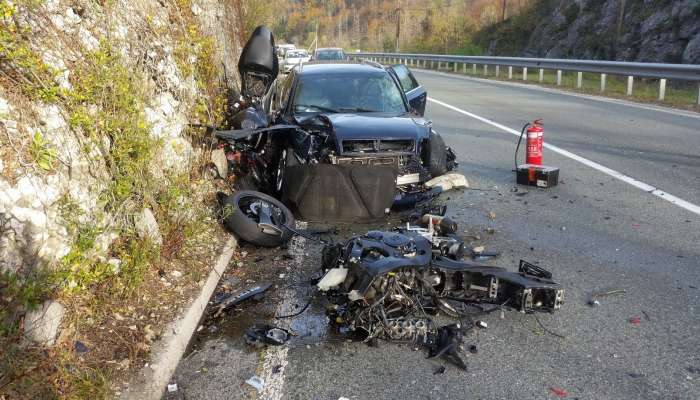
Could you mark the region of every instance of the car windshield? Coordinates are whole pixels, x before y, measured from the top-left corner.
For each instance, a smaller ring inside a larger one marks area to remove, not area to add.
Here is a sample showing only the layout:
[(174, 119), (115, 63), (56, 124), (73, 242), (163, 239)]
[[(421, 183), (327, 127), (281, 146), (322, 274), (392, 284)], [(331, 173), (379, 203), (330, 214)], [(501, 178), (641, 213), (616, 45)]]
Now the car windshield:
[(286, 53), (286, 57), (289, 58), (300, 58), (305, 56), (305, 54), (301, 52), (297, 51), (289, 51)]
[(401, 92), (388, 73), (353, 75), (345, 74), (313, 75), (300, 77), (295, 93), (294, 102), (294, 112), (314, 112), (335, 113), (358, 112), (378, 112), (394, 114), (403, 114), (407, 111)]
[(345, 56), (342, 50), (321, 50), (316, 52), (316, 59), (319, 60), (341, 60), (345, 59)]

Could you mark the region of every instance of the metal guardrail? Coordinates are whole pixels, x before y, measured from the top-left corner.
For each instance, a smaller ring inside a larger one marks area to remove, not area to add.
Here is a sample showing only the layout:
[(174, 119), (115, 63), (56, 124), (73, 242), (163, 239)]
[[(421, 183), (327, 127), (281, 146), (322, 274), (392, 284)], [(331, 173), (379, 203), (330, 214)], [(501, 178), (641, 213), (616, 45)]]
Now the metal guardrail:
[[(369, 60), (387, 63), (401, 63), (417, 67), (428, 67), (435, 68), (435, 62), (439, 70), (444, 62), (449, 67), (452, 63), (452, 69), (457, 72), (461, 64), (463, 72), (467, 72), (467, 66), (471, 64), (473, 73), (477, 73), (477, 65), (483, 66), (485, 75), (489, 66), (495, 66), (495, 76), (499, 75), (501, 66), (508, 67), (508, 78), (513, 79), (513, 67), (521, 68), (523, 73), (523, 80), (527, 80), (527, 68), (539, 69), (539, 82), (543, 81), (544, 70), (557, 70), (557, 85), (561, 85), (561, 77), (562, 71), (570, 71), (577, 72), (577, 88), (582, 88), (582, 72), (601, 73), (601, 91), (605, 90), (607, 74), (627, 76), (627, 95), (632, 96), (634, 77), (651, 78), (659, 78), (659, 100), (664, 100), (666, 88), (666, 79), (700, 82), (700, 65), (690, 64), (675, 64), (605, 61), (530, 58), (510, 57), (468, 56), (425, 54), (393, 53), (348, 53), (351, 59)], [(698, 104), (700, 104), (700, 83), (698, 89)]]

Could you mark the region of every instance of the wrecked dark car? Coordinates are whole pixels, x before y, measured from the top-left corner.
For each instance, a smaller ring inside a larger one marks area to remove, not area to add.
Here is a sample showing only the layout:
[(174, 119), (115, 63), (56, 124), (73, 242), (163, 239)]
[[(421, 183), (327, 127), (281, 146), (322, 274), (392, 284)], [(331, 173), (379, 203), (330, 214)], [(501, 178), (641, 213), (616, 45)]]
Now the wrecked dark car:
[(363, 221), (382, 217), (392, 206), (411, 205), (440, 192), (425, 185), (429, 179), (442, 175), (456, 167), (454, 154), (423, 116), (427, 94), (404, 65), (387, 67), (374, 63), (339, 62), (318, 64), (308, 63), (293, 69), (288, 76), (279, 79), (272, 34), (266, 28), (258, 27), (244, 49), (239, 64), (242, 81), (242, 95), (231, 123), (233, 129), (217, 131), (216, 136), (225, 144), (228, 167), (248, 185), (279, 198), (305, 220)]

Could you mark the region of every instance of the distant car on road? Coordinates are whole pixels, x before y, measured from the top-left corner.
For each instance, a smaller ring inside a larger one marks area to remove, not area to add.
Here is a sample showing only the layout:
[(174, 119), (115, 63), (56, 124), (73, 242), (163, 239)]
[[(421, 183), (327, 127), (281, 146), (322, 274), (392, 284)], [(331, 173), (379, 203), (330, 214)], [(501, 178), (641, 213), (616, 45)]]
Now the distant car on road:
[(316, 61), (343, 61), (347, 60), (347, 56), (342, 48), (317, 48), (314, 53), (312, 59)]
[(295, 50), (288, 50), (285, 55), (283, 62), (283, 71), (287, 73), (291, 71), (295, 67), (303, 63), (310, 61), (310, 56), (306, 50), (300, 49)]
[(284, 58), (287, 51), (296, 49), (296, 46), (293, 44), (280, 44), (275, 47), (278, 58), (282, 59)]

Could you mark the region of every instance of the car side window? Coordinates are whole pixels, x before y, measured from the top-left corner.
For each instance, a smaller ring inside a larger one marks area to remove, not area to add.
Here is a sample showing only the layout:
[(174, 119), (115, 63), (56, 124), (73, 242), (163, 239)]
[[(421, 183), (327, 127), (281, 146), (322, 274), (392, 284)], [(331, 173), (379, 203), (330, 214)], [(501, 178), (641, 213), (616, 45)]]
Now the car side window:
[(294, 73), (290, 73), (285, 79), (279, 87), (277, 98), (278, 103), (277, 108), (279, 111), (284, 110), (287, 105), (292, 83), (294, 79)]
[(396, 73), (397, 77), (398, 77), (404, 91), (406, 93), (414, 89), (419, 86), (417, 82), (410, 72), (406, 66), (398, 64), (392, 67)]
[(278, 86), (279, 88), (278, 80), (275, 80), (263, 100), (263, 108), (271, 114), (273, 113), (275, 105), (275, 99)]

